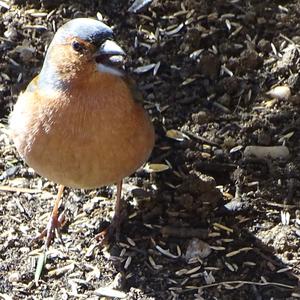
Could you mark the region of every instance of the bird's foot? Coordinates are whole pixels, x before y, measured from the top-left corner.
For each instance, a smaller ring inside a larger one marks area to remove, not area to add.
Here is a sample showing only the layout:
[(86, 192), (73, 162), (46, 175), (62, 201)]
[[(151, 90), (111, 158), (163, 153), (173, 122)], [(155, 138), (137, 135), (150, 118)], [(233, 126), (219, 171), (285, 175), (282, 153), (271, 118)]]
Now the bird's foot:
[(42, 238), (46, 237), (45, 243), (44, 244), (46, 249), (49, 247), (54, 239), (54, 235), (55, 236), (59, 239), (62, 244), (64, 244), (62, 239), (61, 232), (61, 228), (66, 224), (65, 215), (63, 211), (59, 216), (55, 215), (51, 215), (51, 216), (45, 229), (37, 236), (32, 240), (35, 241), (39, 239), (44, 239)]
[(118, 215), (115, 215), (112, 220), (108, 227), (103, 230), (95, 236), (95, 238), (99, 243), (100, 247), (108, 245), (114, 238), (117, 243), (120, 239), (121, 225), (126, 217), (127, 215), (125, 210), (121, 210), (123, 211)]
[(95, 236), (95, 238), (98, 242), (100, 247), (108, 245), (111, 241), (115, 233), (115, 237), (116, 241), (118, 241), (120, 236), (120, 229), (115, 223), (111, 223), (110, 225)]

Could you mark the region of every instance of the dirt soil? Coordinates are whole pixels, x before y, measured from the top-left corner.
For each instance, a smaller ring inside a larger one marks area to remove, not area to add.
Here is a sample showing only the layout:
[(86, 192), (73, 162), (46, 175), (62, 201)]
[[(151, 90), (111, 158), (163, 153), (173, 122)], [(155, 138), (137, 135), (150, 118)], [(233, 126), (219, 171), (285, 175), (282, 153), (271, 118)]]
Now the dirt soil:
[[(130, 299), (300, 299), (299, 279), (300, 273), (299, 257), (300, 215), (298, 208), (300, 196), (300, 130), (300, 77), (300, 1), (178, 0), (153, 1), (138, 12), (128, 12), (131, 1), (63, 1), (43, 0), (37, 1), (0, 1), (0, 99), (1, 103), (0, 168), (0, 299), (107, 299), (109, 292), (116, 297)], [(126, 201), (128, 219), (122, 227), (121, 241), (105, 249), (98, 247), (94, 237), (111, 220), (115, 187), (107, 187), (92, 191), (74, 190), (65, 191), (62, 207), (67, 215), (67, 223), (62, 232), (63, 246), (57, 238), (47, 253), (46, 262), (39, 277), (37, 262), (43, 251), (43, 241), (31, 241), (46, 225), (57, 190), (56, 185), (39, 176), (22, 161), (8, 137), (7, 117), (19, 94), (40, 70), (47, 46), (57, 28), (70, 19), (83, 16), (102, 19), (114, 28), (116, 38), (128, 54), (127, 67), (144, 95), (144, 105), (150, 114), (156, 129), (156, 145), (147, 167), (142, 168), (124, 181), (123, 196)], [(270, 155), (260, 154), (266, 151), (271, 151)], [(263, 146), (254, 149), (248, 146)]]

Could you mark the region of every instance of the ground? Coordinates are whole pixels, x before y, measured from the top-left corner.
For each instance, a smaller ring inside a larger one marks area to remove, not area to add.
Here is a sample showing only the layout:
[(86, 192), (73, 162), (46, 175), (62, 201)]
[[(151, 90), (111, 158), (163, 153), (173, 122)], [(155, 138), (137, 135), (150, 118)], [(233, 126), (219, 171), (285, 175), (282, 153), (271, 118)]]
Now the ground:
[[(30, 1), (16, 0), (12, 1), (0, 1), (0, 82), (1, 120), (0, 194), (0, 299), (105, 299), (105, 291), (115, 292), (128, 299), (300, 299), (299, 280), (300, 271), (299, 258), (300, 213), (297, 209), (300, 197), (299, 183), (300, 157), (299, 151), (300, 99), (299, 89), (300, 1), (268, 1), (180, 0), (154, 1), (137, 12), (128, 11), (132, 1)], [(57, 188), (54, 184), (40, 177), (21, 160), (8, 137), (7, 117), (20, 92), (40, 70), (47, 46), (57, 28), (69, 19), (83, 16), (102, 19), (114, 28), (117, 39), (128, 54), (127, 67), (144, 96), (144, 105), (151, 116), (156, 129), (156, 146), (149, 160), (151, 166), (143, 167), (125, 181), (123, 193), (129, 218), (122, 227), (121, 241), (105, 249), (99, 247), (93, 237), (110, 221), (113, 210), (114, 186), (92, 191), (66, 190), (62, 207), (66, 211), (67, 223), (63, 230), (63, 246), (57, 239), (47, 253), (46, 263), (39, 277), (37, 263), (42, 251), (42, 241), (33, 242), (32, 238), (46, 225)], [(282, 146), (271, 149), (273, 157), (258, 154), (272, 146)], [(263, 146), (253, 150), (247, 146)], [(274, 156), (276, 150), (283, 152)]]

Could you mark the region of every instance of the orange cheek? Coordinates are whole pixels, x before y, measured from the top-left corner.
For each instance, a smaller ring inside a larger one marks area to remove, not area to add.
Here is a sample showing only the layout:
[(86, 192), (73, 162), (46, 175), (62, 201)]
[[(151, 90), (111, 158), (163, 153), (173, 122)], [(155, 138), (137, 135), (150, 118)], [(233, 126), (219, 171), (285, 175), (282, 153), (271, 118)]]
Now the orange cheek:
[(53, 47), (48, 55), (48, 63), (56, 68), (57, 73), (64, 77), (72, 77), (76, 76), (76, 72), (84, 71), (87, 67), (89, 59), (89, 54), (80, 54), (74, 51), (70, 45), (64, 45), (60, 46)]

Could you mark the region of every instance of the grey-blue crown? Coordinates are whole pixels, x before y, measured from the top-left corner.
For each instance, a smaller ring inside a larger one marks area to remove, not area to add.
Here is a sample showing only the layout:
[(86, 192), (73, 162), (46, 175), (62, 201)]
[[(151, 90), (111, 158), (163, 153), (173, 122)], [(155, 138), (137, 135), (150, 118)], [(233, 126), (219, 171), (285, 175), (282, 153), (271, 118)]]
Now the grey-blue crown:
[(57, 43), (64, 43), (65, 40), (71, 37), (77, 37), (88, 42), (92, 43), (96, 45), (101, 43), (107, 39), (113, 37), (113, 32), (111, 28), (100, 21), (88, 18), (78, 18), (70, 21), (66, 23), (61, 27), (60, 27), (55, 36), (54, 41)]

